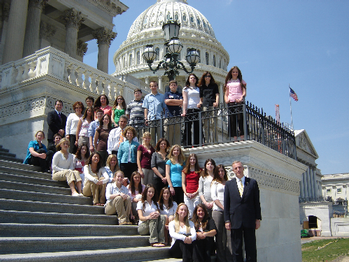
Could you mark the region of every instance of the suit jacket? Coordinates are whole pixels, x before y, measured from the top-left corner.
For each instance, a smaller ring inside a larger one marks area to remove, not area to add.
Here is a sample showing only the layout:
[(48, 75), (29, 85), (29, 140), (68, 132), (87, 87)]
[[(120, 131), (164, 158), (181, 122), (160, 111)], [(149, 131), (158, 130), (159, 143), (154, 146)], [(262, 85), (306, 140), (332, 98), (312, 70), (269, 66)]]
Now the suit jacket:
[(65, 130), (65, 129), (67, 118), (62, 112), (61, 115), (61, 120), (59, 117), (56, 111), (54, 110), (50, 112), (49, 112), (47, 116), (47, 120), (49, 128), (48, 129), (48, 139), (54, 140), (53, 139), (54, 134), (59, 133), (57, 132), (61, 129)]
[(251, 178), (245, 177), (244, 191), (242, 197), (240, 197), (237, 182), (235, 178), (227, 182), (225, 186), (224, 201), (224, 217), (225, 221), (231, 221), (231, 229), (238, 229), (243, 226), (247, 228), (255, 228), (256, 222), (255, 224), (256, 219), (261, 220), (261, 213), (260, 200), (259, 189), (257, 181)]

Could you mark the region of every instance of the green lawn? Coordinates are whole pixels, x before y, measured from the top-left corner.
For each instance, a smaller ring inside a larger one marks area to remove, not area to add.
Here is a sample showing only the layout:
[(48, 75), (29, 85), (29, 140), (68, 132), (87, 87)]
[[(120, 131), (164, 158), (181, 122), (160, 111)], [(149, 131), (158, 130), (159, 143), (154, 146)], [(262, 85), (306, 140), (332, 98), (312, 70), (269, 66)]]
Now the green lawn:
[(323, 262), (327, 261), (329, 262), (334, 260), (339, 257), (349, 256), (349, 238), (339, 238), (335, 239), (316, 240), (302, 245), (302, 262)]

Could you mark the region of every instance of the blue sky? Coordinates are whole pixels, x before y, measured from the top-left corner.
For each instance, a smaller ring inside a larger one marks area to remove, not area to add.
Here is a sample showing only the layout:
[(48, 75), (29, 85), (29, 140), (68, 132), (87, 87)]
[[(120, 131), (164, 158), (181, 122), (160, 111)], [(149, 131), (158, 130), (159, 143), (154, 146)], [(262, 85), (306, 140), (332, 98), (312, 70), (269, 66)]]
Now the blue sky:
[[(349, 103), (349, 1), (344, 0), (188, 0), (188, 4), (199, 10), (210, 22), (217, 38), (230, 55), (230, 61), (228, 69), (235, 65), (241, 69), (243, 77), (247, 84), (247, 100), (261, 108), (269, 115), (275, 116), (275, 103), (280, 105), (281, 122), (291, 123), (288, 89), (289, 84), (294, 89), (299, 98), (298, 102), (292, 101), (292, 108), (294, 128), (306, 130), (319, 156), (317, 163), (323, 174), (342, 173), (349, 172), (348, 148), (349, 144), (349, 125), (348, 121)], [(118, 33), (117, 38), (112, 42), (109, 55), (109, 73), (113, 73), (115, 69), (112, 59), (115, 52), (126, 38), (130, 27), (135, 19), (147, 8), (156, 3), (156, 0), (120, 0), (130, 8), (124, 13), (114, 18), (114, 31)], [(84, 62), (94, 67), (97, 65), (97, 46), (95, 42), (90, 40)]]

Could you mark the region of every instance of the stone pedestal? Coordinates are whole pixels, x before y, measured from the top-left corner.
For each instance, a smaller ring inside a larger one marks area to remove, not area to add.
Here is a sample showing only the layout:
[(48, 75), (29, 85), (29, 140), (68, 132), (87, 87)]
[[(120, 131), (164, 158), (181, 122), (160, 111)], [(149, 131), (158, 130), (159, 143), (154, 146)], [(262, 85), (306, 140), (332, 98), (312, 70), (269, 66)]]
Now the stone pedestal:
[(245, 176), (256, 179), (259, 185), (260, 191), (260, 198), (262, 213), (261, 227), (256, 231), (257, 243), (257, 255), (258, 261), (279, 262), (301, 262), (302, 258), (301, 253), (300, 226), (299, 217), (299, 183), (302, 174), (308, 167), (297, 161), (279, 153), (255, 141), (245, 141), (236, 143), (229, 143), (201, 148), (187, 149), (187, 153), (196, 153), (202, 168), (206, 159), (211, 158), (215, 160), (216, 164), (223, 164), (230, 173), (233, 160), (239, 160), (245, 165)]

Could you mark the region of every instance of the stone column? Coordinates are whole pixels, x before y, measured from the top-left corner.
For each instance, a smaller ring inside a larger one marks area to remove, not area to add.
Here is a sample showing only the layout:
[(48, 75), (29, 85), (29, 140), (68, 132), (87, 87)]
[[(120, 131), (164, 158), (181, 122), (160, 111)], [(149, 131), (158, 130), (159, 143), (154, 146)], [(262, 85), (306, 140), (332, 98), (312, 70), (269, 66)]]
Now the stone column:
[(28, 12), (27, 23), (24, 42), (23, 57), (27, 56), (33, 53), (39, 49), (39, 45), (40, 23), (42, 10), (44, 6), (47, 2), (49, 0), (29, 0), (29, 5)]
[(11, 3), (9, 15), (8, 26), (6, 36), (6, 40), (4, 49), (3, 64), (8, 62), (17, 60), (22, 58), (24, 41), (25, 32), (28, 7), (28, 0), (12, 0)]
[(78, 30), (81, 24), (84, 20), (84, 19), (81, 14), (81, 12), (79, 12), (72, 8), (73, 9), (66, 10), (63, 16), (61, 17), (65, 20), (66, 24), (66, 38), (64, 52), (71, 56), (71, 57), (76, 58), (78, 38)]
[(164, 91), (164, 87), (162, 85), (162, 76), (159, 76), (158, 79), (158, 86), (159, 90)]
[(97, 69), (98, 69), (106, 73), (108, 73), (108, 59), (109, 49), (112, 39), (113, 41), (117, 34), (110, 29), (104, 28), (100, 28), (93, 32), (93, 37), (97, 39), (98, 47), (99, 48), (98, 52), (98, 56)]

